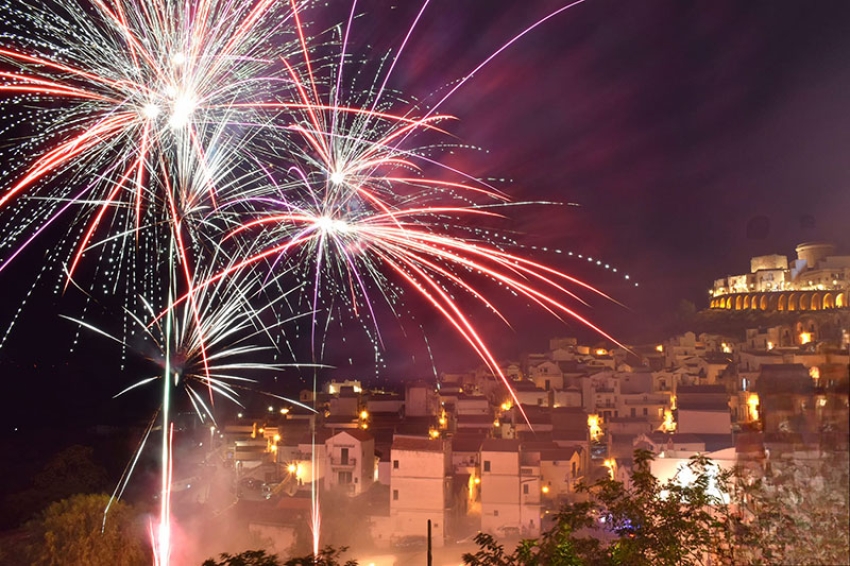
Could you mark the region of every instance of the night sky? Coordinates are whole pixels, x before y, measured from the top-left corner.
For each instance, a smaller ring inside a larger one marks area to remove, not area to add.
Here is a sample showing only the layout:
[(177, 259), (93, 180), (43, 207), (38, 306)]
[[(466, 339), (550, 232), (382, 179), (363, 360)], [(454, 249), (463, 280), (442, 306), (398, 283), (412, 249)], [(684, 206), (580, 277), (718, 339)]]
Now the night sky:
[[(793, 256), (796, 243), (828, 238), (850, 254), (850, 197), (847, 158), (850, 153), (850, 23), (848, 2), (708, 1), (704, 2), (588, 0), (549, 20), (493, 60), (444, 104), (441, 111), (459, 118), (450, 128), (458, 141), (485, 149), (446, 157), (477, 177), (511, 179), (496, 185), (519, 201), (550, 201), (580, 205), (529, 205), (513, 209), (503, 229), (514, 233), (530, 254), (588, 281), (626, 306), (596, 299), (580, 311), (625, 341), (648, 332), (684, 298), (703, 308), (714, 278), (747, 271), (750, 256), (777, 253)], [(7, 404), (15, 418), (31, 411), (34, 400), (43, 399), (50, 410), (67, 405), (121, 412), (122, 403), (107, 400), (125, 384), (110, 354), (100, 354), (103, 343), (67, 356), (74, 329), (56, 316), (71, 309), (46, 294), (0, 353)], [(565, 4), (553, 1), (435, 0), (429, 4), (391, 79), (390, 85), (419, 98), (442, 93), (524, 28)], [(494, 319), (480, 318), (495, 347), (511, 355), (542, 349), (551, 335), (588, 334), (507, 300), (499, 302), (516, 328), (497, 331)], [(373, 1), (357, 4), (365, 15), (354, 24), (358, 43), (376, 50), (400, 44), (421, 3)], [(431, 366), (422, 359), (420, 339), (388, 330), (388, 375), (428, 374)], [(440, 370), (476, 362), (473, 356), (457, 352), (457, 341), (433, 315), (420, 313)], [(29, 285), (24, 269), (0, 273), (4, 316), (10, 316)], [(619, 274), (566, 255), (571, 251), (617, 267)], [(368, 356), (338, 376), (353, 377), (372, 361)], [(351, 4), (331, 1), (336, 20), (344, 17)], [(533, 251), (532, 247), (558, 249), (565, 253)], [(421, 352), (412, 364), (407, 348)]]

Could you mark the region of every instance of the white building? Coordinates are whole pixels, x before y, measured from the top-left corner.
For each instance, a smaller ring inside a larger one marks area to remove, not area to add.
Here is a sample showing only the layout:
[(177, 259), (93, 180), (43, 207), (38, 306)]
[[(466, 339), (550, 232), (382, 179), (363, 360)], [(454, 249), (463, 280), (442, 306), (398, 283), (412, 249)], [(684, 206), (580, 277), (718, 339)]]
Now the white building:
[(329, 438), (325, 443), (326, 457), (326, 489), (340, 488), (353, 496), (361, 494), (374, 482), (376, 474), (376, 465), (374, 438), (369, 432), (359, 429), (345, 429)]
[(540, 464), (532, 462), (521, 462), (520, 444), (517, 440), (489, 439), (482, 444), (479, 460), (481, 464), (480, 478), (481, 522), (481, 530), (500, 536), (522, 535), (528, 537), (537, 537), (540, 531), (540, 505), (541, 481)]
[(427, 521), (432, 520), (432, 544), (436, 547), (443, 547), (447, 528), (448, 511), (452, 508), (451, 493), (451, 480), (452, 468), (451, 445), (444, 440), (419, 437), (395, 435), (391, 450), (391, 471), (390, 524), (392, 529), (391, 538), (396, 539), (411, 537), (425, 536), (427, 529)]

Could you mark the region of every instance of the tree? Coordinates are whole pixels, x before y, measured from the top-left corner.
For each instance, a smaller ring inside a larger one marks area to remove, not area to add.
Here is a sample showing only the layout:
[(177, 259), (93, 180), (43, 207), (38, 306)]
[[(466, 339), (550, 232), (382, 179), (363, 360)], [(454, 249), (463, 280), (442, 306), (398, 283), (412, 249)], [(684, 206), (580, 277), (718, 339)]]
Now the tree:
[(691, 459), (688, 466), (692, 480), (684, 482), (677, 477), (663, 484), (650, 473), (651, 453), (637, 450), (629, 487), (610, 478), (579, 488), (589, 495), (589, 502), (565, 505), (557, 516), (556, 525), (539, 539), (523, 540), (510, 555), (491, 535), (480, 534), (476, 539), (481, 551), (462, 557), (467, 566), (601, 566), (698, 565), (709, 564), (751, 566), (774, 564), (850, 564), (850, 486), (847, 453), (827, 454), (810, 461), (788, 460), (753, 474), (743, 468), (723, 472), (707, 458), (698, 456)]
[(216, 561), (211, 558), (204, 561), (202, 566), (282, 566), (282, 564), (277, 556), (268, 554), (263, 550), (249, 550), (236, 555), (224, 553), (220, 555), (220, 561)]
[(703, 564), (706, 556), (717, 555), (717, 549), (727, 547), (716, 535), (726, 535), (713, 509), (715, 505), (724, 506), (723, 501), (710, 488), (717, 475), (716, 467), (705, 458), (695, 457), (688, 463), (695, 480), (683, 485), (675, 478), (663, 484), (650, 473), (652, 454), (646, 451), (636, 451), (630, 485), (609, 478), (579, 488), (589, 495), (589, 501), (565, 505), (556, 517), (556, 525), (537, 540), (525, 540), (509, 555), (488, 535), (480, 535), (476, 541), (482, 548), (482, 552), (462, 557), (468, 566), (576, 566), (581, 565), (686, 566)]
[(236, 555), (220, 554), (220, 560), (216, 561), (212, 558), (205, 561), (201, 566), (357, 566), (357, 562), (353, 559), (341, 563), (341, 555), (347, 551), (347, 547), (338, 547), (326, 546), (316, 555), (311, 554), (301, 557), (292, 558), (284, 563), (276, 556), (267, 554), (264, 550), (249, 550)]
[(73, 445), (56, 454), (32, 479), (32, 487), (8, 497), (6, 507), (16, 514), (14, 524), (19, 524), (44, 509), (51, 503), (77, 494), (98, 493), (106, 488), (106, 470), (95, 462), (93, 456), (94, 452), (93, 448), (80, 445)]
[(765, 473), (752, 474), (745, 470), (736, 475), (733, 487), (736, 505), (733, 515), (735, 563), (758, 565), (765, 564), (850, 564), (850, 476), (850, 465), (846, 453), (827, 453), (820, 458), (772, 463)]
[(593, 503), (581, 502), (564, 509), (557, 516), (555, 526), (543, 534), (540, 539), (527, 539), (522, 541), (511, 554), (506, 554), (503, 547), (488, 533), (480, 533), (473, 539), (482, 550), (474, 554), (463, 555), (464, 564), (471, 566), (580, 566), (593, 563), (588, 561), (592, 557), (600, 555), (600, 542), (594, 538), (576, 536), (579, 531), (593, 527), (594, 520), (592, 514)]
[(348, 560), (343, 563), (341, 557), (349, 548), (344, 546), (337, 548), (330, 546), (326, 546), (316, 555), (310, 554), (305, 556), (293, 558), (284, 563), (284, 566), (359, 566), (355, 560)]
[(114, 500), (104, 521), (104, 512), (111, 498), (105, 495), (76, 495), (52, 504), (36, 519), (27, 525), (28, 542), (22, 552), (29, 558), (26, 562), (35, 566), (135, 566), (149, 563), (150, 552), (145, 543), (145, 532), (140, 518), (129, 505)]

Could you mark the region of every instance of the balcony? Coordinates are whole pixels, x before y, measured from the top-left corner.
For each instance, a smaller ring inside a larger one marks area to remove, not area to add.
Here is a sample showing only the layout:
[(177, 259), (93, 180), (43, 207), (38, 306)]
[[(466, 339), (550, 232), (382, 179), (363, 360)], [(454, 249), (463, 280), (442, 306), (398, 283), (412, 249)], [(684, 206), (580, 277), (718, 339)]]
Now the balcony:
[(329, 458), (330, 466), (334, 469), (355, 469), (357, 462), (356, 458), (343, 458), (331, 456)]

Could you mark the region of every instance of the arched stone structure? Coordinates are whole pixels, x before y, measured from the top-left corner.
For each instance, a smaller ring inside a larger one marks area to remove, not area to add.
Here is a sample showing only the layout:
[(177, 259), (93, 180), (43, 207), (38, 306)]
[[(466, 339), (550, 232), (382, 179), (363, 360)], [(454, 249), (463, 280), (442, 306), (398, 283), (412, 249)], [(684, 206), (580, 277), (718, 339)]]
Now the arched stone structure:
[(712, 298), (710, 302), (710, 308), (715, 309), (764, 311), (769, 312), (777, 311), (784, 312), (804, 312), (850, 308), (848, 293), (843, 291), (785, 291), (731, 294)]
[(788, 295), (788, 302), (787, 311), (799, 311), (799, 296), (797, 292), (793, 292)]
[(767, 306), (764, 310), (775, 311), (780, 310), (779, 307), (780, 293), (766, 293), (765, 296), (768, 302)]

